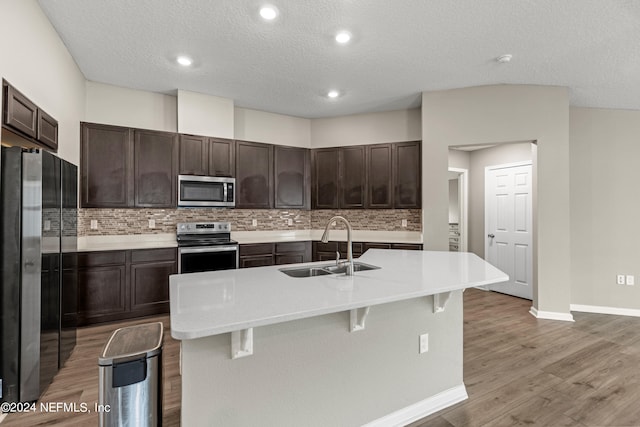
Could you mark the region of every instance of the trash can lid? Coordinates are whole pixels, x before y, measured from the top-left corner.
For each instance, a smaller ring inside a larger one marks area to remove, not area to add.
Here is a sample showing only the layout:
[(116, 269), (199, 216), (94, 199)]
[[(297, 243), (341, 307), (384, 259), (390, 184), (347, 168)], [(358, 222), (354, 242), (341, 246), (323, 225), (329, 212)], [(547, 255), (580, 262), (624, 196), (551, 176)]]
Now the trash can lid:
[(99, 358), (99, 365), (106, 366), (114, 364), (142, 358), (148, 358), (156, 355), (160, 353), (162, 347), (163, 337), (163, 326), (162, 322), (156, 322), (154, 323), (144, 324), (120, 328), (114, 332), (105, 346)]

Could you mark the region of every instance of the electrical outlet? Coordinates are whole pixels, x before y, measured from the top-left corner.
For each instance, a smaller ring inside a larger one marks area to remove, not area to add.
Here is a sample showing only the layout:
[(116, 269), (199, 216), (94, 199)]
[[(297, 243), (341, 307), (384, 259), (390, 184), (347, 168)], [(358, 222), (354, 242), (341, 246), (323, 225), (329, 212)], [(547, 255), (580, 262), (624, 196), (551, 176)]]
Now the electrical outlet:
[(91, 220), (90, 223), (90, 229), (94, 230), (98, 229), (98, 224), (97, 220)]
[(256, 227), (258, 223), (257, 220), (258, 219), (252, 219), (252, 226)]
[(331, 224), (332, 227), (335, 227), (337, 223), (336, 221), (333, 221)]
[(420, 354), (428, 352), (428, 339), (429, 337), (428, 332), (427, 334), (423, 334), (419, 336), (419, 352)]
[(408, 227), (407, 226), (407, 219), (402, 219), (401, 222), (401, 226), (404, 228)]
[(625, 283), (625, 275), (619, 274), (615, 277), (617, 277), (617, 284), (620, 285), (624, 285)]
[(287, 221), (287, 224), (290, 226), (294, 225), (293, 224), (293, 219), (289, 218)]
[(148, 227), (151, 229), (155, 228), (156, 225), (155, 220), (156, 219), (149, 219), (148, 222)]
[(634, 275), (627, 275), (626, 278), (626, 284), (630, 286), (636, 285), (635, 284), (635, 279)]
[(46, 231), (50, 231), (51, 229), (51, 221), (49, 220), (44, 220), (43, 225), (43, 230)]

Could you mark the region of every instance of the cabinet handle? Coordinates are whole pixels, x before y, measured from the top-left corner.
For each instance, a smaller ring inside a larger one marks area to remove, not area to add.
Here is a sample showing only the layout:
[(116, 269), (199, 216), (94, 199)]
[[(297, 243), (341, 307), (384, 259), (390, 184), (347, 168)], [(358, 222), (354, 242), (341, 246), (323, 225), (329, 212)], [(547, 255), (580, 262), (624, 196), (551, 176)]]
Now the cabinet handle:
[(496, 236), (493, 234), (488, 234), (489, 239), (490, 238), (494, 238)]

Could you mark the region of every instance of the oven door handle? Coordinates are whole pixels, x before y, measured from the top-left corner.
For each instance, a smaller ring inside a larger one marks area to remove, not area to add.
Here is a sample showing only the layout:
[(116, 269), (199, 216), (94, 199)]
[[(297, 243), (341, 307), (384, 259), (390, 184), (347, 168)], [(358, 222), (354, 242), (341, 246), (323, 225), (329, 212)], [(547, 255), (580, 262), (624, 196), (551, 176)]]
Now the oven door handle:
[(182, 254), (200, 253), (215, 252), (219, 252), (238, 251), (238, 245), (221, 245), (223, 246), (208, 247), (186, 248), (179, 248), (179, 253)]

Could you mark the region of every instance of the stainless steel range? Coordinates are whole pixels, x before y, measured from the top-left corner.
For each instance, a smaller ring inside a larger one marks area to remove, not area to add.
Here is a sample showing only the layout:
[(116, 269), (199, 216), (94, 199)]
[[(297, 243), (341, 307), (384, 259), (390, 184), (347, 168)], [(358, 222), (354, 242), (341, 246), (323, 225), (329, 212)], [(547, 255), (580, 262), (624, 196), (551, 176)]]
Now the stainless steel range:
[(230, 239), (231, 226), (229, 222), (200, 222), (196, 223), (177, 223), (178, 258), (178, 274), (232, 269), (238, 268), (239, 247), (238, 243)]

